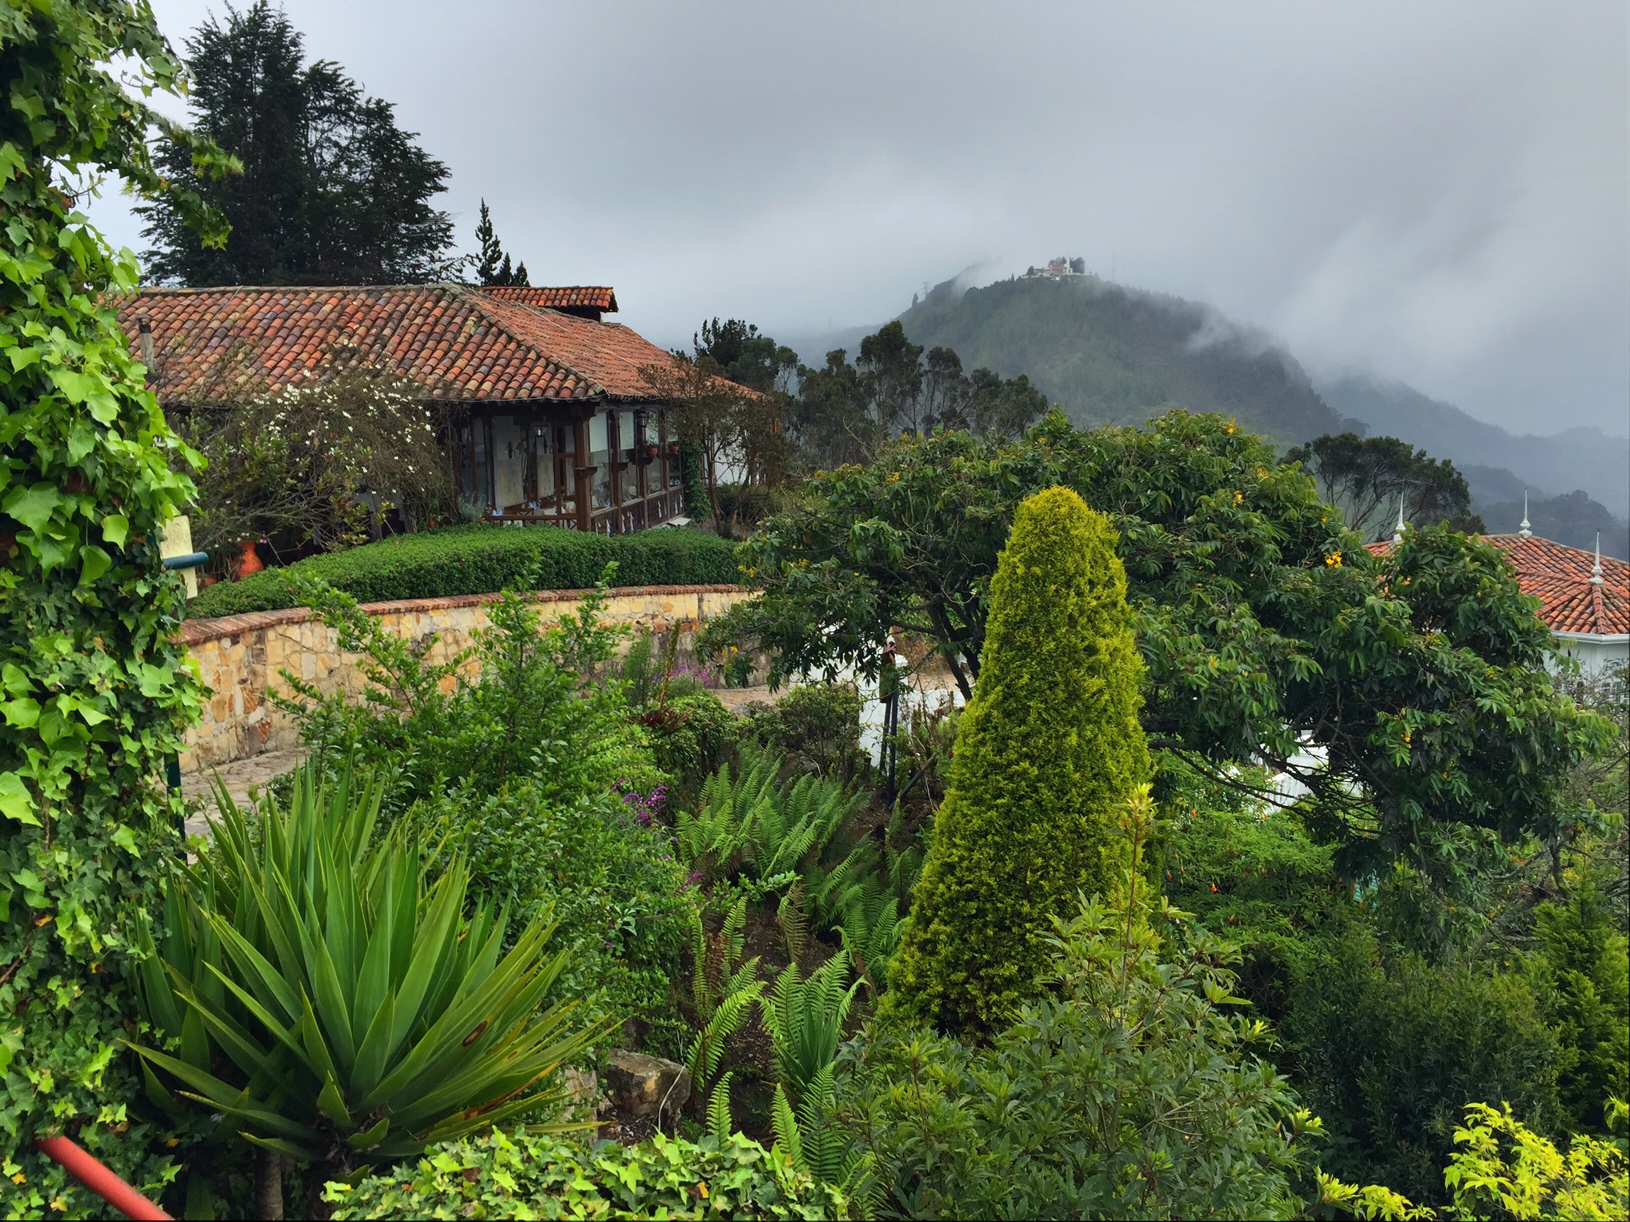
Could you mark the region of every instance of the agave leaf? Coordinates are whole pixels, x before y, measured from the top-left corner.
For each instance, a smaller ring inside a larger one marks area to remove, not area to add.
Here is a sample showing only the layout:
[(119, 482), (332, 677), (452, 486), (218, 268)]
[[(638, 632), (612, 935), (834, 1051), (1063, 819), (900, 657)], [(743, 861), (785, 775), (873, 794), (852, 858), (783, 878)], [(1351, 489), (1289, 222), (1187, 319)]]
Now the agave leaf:
[(317, 1097), (316, 1103), (318, 1108), (335, 1126), (343, 1131), (356, 1129), (356, 1125), (346, 1105), (343, 1095), (333, 1077), (327, 1077)]
[(392, 1047), (400, 1047), (419, 1017), (434, 975), (448, 954), (456, 930), (455, 921), (458, 915), (457, 897), (450, 888), (438, 886), (433, 892), (421, 935), (415, 939), (411, 958), (398, 991), (391, 1040)]
[[(219, 939), (226, 954), (237, 966), (239, 976), (251, 985), (264, 1007), (275, 1003), (283, 1012), (280, 1023), (285, 1025), (297, 1021), (300, 1009), (297, 996), (285, 980), (282, 972), (274, 966), (226, 920), (210, 912), (205, 918)], [(229, 978), (211, 963), (211, 966), (224, 982)]]
[(390, 1118), (386, 1117), (380, 1119), (375, 1125), (365, 1131), (352, 1134), (345, 1139), (348, 1146), (356, 1150), (370, 1150), (385, 1140), (391, 1126)]
[(239, 1135), (248, 1142), (258, 1147), (274, 1151), (303, 1163), (311, 1160), (314, 1156), (314, 1150), (310, 1147), (281, 1139), (258, 1136), (247, 1131), (241, 1131)]
[(240, 1090), (230, 1085), (204, 1070), (161, 1052), (125, 1041), (128, 1046), (146, 1061), (158, 1066), (205, 1097), (204, 1101), (218, 1108), (237, 1101), (241, 1094)]
[(316, 1011), (333, 1058), (345, 1074), (349, 1074), (355, 1059), (356, 1051), (345, 993), (321, 932), (307, 927), (302, 938), (310, 967), (310, 975), (314, 989)]
[(320, 1080), (337, 1080), (337, 1070), (327, 1043), (309, 997), (302, 992), (302, 1013), (300, 1025), (301, 1040), (307, 1063), (311, 1065)]
[[(395, 921), (394, 906), (397, 900), (393, 878), (387, 872), (384, 889), (383, 907), (375, 912), (375, 924), (363, 954), (352, 1006), (353, 1036), (360, 1045), (373, 1021), (385, 1002), (391, 983), (391, 951)], [(359, 938), (364, 936), (360, 927), (357, 932)]]
[(391, 1041), (391, 1034), (394, 1027), (395, 1000), (391, 993), (387, 993), (381, 1006), (376, 1010), (361, 1043), (352, 1072), (350, 1086), (354, 1094), (364, 1096), (370, 1093), (379, 1082), (395, 1048)]
[(227, 975), (211, 964), (208, 969), (218, 975), (226, 988), (282, 1043), (303, 1060), (308, 1059), (297, 1038), (295, 1030), (285, 1026), (266, 1010), (264, 1006)]

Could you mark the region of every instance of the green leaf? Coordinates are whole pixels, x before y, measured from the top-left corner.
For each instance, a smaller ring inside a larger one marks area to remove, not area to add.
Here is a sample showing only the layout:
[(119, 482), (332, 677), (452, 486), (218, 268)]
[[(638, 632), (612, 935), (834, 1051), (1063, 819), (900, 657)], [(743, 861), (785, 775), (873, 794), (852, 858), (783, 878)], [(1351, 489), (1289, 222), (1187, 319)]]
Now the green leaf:
[(130, 525), (127, 518), (123, 514), (115, 513), (104, 516), (101, 525), (104, 540), (110, 545), (117, 548), (123, 548), (128, 540)]
[(0, 813), (13, 820), (24, 825), (41, 826), (41, 822), (35, 813), (35, 802), (33, 796), (20, 776), (13, 772), (0, 773)]
[(102, 548), (94, 545), (81, 546), (79, 550), (82, 561), (82, 567), (79, 584), (84, 585), (94, 583), (112, 567), (112, 560)]
[(36, 532), (42, 531), (64, 499), (55, 486), (45, 483), (37, 483), (28, 489), (18, 488), (13, 490), (0, 505), (4, 512), (17, 520), (30, 530)]

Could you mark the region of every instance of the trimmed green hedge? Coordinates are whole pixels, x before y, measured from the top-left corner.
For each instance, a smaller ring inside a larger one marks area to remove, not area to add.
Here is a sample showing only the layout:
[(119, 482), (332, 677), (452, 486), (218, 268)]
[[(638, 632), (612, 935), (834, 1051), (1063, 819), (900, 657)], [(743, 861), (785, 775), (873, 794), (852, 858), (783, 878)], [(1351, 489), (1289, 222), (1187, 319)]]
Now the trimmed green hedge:
[(710, 534), (670, 527), (617, 537), (588, 534), (548, 527), (507, 527), (479, 524), (399, 536), (357, 548), (308, 558), (284, 569), (269, 570), (236, 582), (222, 582), (205, 590), (187, 606), (189, 619), (280, 609), (297, 605), (282, 576), (296, 571), (318, 578), (364, 602), (496, 593), (520, 576), (536, 556), (542, 556), (541, 590), (592, 588), (607, 562), (617, 561), (616, 586), (730, 584), (741, 580), (733, 544)]

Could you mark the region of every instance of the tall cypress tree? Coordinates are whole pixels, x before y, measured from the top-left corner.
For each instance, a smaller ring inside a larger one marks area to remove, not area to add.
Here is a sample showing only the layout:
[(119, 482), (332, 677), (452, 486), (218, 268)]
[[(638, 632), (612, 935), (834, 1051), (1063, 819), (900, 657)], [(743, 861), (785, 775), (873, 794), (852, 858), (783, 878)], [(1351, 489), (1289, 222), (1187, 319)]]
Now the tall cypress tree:
[(185, 42), (193, 87), (188, 101), (195, 129), (241, 159), (243, 174), (201, 181), (188, 149), (168, 139), (160, 140), (158, 160), (168, 178), (193, 190), (227, 217), (233, 229), (223, 250), (204, 247), (172, 201), (164, 198), (138, 209), (147, 222), (143, 234), (154, 244), (145, 256), (151, 277), (191, 285), (412, 283), (451, 276), (452, 220), (429, 203), (445, 186), (449, 170), (396, 125), (392, 104), (370, 97), (334, 63), (305, 63), (303, 39), (284, 14), (261, 0), (242, 12), (229, 9), (224, 24), (212, 17)]
[(1108, 521), (1068, 488), (1052, 488), (1022, 501), (991, 584), (991, 606), (979, 681), (959, 726), (948, 795), (936, 818), (933, 843), (916, 891), (900, 949), (891, 965), (886, 1011), (957, 1035), (978, 1037), (1002, 1028), (1015, 1006), (1031, 995), (1046, 964), (1050, 917), (1066, 915), (1078, 892), (1101, 893), (1115, 881), (1119, 824), (1136, 787), (1148, 778), (1151, 765), (1139, 720), (1142, 665), (1130, 624), (1125, 577)]

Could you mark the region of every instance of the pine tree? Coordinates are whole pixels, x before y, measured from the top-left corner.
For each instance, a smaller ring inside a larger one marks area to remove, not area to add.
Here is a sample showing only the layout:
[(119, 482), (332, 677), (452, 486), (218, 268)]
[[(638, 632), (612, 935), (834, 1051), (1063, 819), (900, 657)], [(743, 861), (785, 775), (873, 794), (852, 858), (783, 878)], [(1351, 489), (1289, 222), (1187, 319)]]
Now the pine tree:
[(224, 22), (211, 16), (185, 43), (193, 84), (188, 103), (195, 129), (241, 160), (243, 173), (217, 177), (198, 174), (186, 143), (161, 134), (155, 157), (168, 179), (201, 197), (227, 217), (232, 228), (224, 247), (205, 246), (188, 225), (185, 210), (168, 195), (138, 207), (152, 248), (145, 255), (150, 277), (195, 286), (231, 284), (410, 284), (448, 276), (452, 220), (429, 202), (445, 188), (449, 169), (416, 143), (416, 134), (398, 128), (391, 103), (367, 96), (337, 65), (324, 61), (306, 64), (303, 38), (284, 13), (259, 0), (243, 11), (229, 8)]
[(510, 256), (503, 250), (492, 223), (488, 206), (483, 198), (480, 205), (480, 216), (475, 233), (481, 251), (476, 270), (477, 283), (483, 286), (528, 286), (529, 281), (524, 261), (512, 268)]
[(1117, 830), (1130, 798), (1151, 770), (1139, 719), (1142, 666), (1130, 624), (1125, 577), (1109, 522), (1069, 489), (1053, 487), (1022, 502), (992, 582), (990, 614), (979, 682), (959, 726), (948, 795), (938, 814), (933, 840), (883, 1002), (886, 1013), (960, 1036), (982, 1037), (1002, 1028), (1015, 1005), (1031, 995), (1046, 964), (1050, 917), (1067, 915), (1078, 893), (1103, 893), (1119, 866)]

